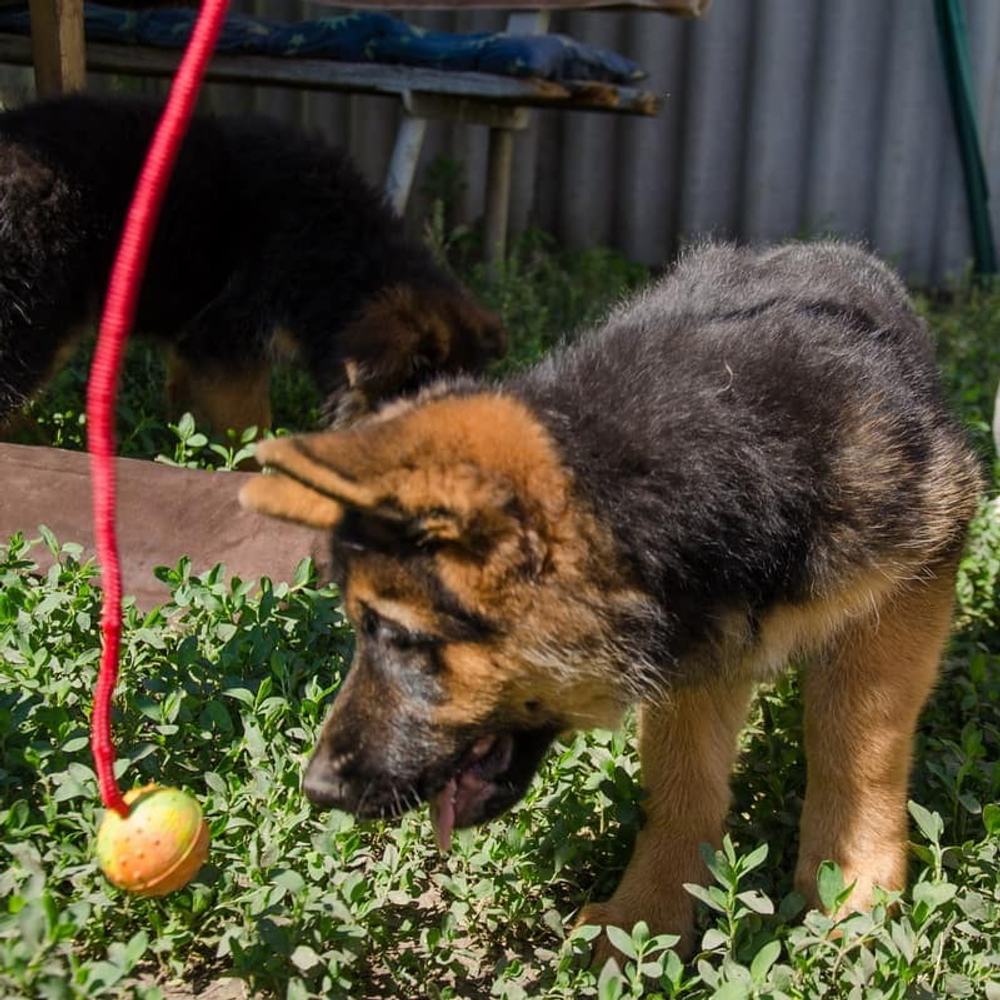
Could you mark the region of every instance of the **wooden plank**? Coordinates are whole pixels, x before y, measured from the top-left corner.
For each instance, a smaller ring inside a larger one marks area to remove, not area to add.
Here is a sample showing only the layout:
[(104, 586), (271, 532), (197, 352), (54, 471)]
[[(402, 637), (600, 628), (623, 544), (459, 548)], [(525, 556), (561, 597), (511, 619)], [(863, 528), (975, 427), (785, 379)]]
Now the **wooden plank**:
[[(298, 561), (311, 556), (325, 576), (329, 570), (329, 547), (325, 533), (291, 524), (276, 533), (271, 519), (241, 509), (237, 492), (252, 474), (184, 469), (133, 459), (116, 458), (118, 534), (125, 594), (133, 595), (143, 611), (164, 602), (170, 593), (152, 574), (156, 565), (174, 566), (185, 554), (193, 559), (192, 572), (201, 574), (223, 561), (228, 573), (252, 582), (265, 575), (275, 582), (293, 580)], [(0, 499), (0, 541), (20, 531), (29, 539), (38, 537), (38, 524), (46, 524), (60, 541), (83, 545), (82, 560), (95, 557), (88, 455), (67, 450), (0, 443), (0, 466), (4, 475)], [(30, 554), (44, 572), (54, 561), (45, 546), (35, 546)]]
[(519, 131), (528, 127), (531, 119), (529, 108), (500, 104), (464, 97), (410, 92), (402, 97), (404, 109), (408, 115), (421, 118), (446, 121), (464, 124), (484, 125), (490, 128), (502, 128)]
[(514, 132), (504, 128), (492, 128), (490, 132), (486, 184), (486, 212), (484, 220), (484, 249), (487, 272), (495, 277), (498, 266), (505, 260), (509, 219), (509, 209)]
[[(449, 72), (432, 69), (371, 63), (349, 63), (326, 60), (219, 55), (212, 59), (207, 75), (209, 80), (299, 88), (399, 96), (407, 93), (447, 95), (507, 105), (612, 111), (646, 115), (655, 114), (660, 104), (656, 96), (630, 87), (555, 82), (533, 78), (517, 78), (473, 72)], [(181, 55), (176, 51), (94, 42), (87, 47), (87, 69), (92, 72), (124, 73), (140, 76), (167, 77), (174, 75)], [(31, 48), (28, 40), (20, 36), (0, 34), (0, 62), (31, 65)]]
[(572, 107), (584, 110), (603, 110), (611, 112), (622, 112), (650, 116), (656, 116), (661, 109), (663, 100), (658, 94), (629, 87), (617, 86), (595, 81), (568, 81), (565, 85), (572, 95)]
[(85, 85), (85, 51), (83, 25), (83, 0), (30, 0), (32, 61), (35, 71), (36, 92), (41, 96), (83, 89)]

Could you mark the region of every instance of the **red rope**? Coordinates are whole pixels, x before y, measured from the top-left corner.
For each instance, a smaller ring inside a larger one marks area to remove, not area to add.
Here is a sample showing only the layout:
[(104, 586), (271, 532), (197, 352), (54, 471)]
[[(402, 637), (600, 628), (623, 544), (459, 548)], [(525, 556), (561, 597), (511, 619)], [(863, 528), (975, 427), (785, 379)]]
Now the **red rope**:
[(140, 289), (158, 217), (175, 161), (194, 110), (200, 85), (225, 18), (229, 0), (204, 0), (141, 172), (113, 266), (88, 385), (87, 418), (96, 548), (102, 571), (103, 598), (101, 622), (103, 648), (93, 707), (91, 743), (101, 796), (105, 806), (125, 816), (129, 813), (114, 776), (114, 752), (110, 723), (111, 701), (117, 678), (121, 636), (121, 573), (115, 529), (116, 484), (114, 462), (114, 405), (126, 341), (135, 316)]

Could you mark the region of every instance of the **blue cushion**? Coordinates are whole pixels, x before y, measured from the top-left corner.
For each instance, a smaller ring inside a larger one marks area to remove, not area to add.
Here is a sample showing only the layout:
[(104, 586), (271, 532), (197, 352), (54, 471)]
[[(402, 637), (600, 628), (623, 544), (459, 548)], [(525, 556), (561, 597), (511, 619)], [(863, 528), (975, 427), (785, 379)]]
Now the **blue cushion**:
[[(515, 35), (503, 33), (456, 34), (428, 31), (380, 13), (360, 13), (291, 23), (236, 15), (227, 18), (216, 52), (321, 58), (345, 61), (392, 63), (449, 70), (473, 71), (519, 77), (531, 76), (554, 80), (592, 80), (627, 84), (646, 75), (636, 64), (613, 51), (558, 35)], [(191, 31), (197, 12), (185, 9), (161, 10), (125, 10), (89, 4), (85, 5), (85, 29), (88, 40), (138, 44), (169, 48), (183, 48)], [(28, 33), (30, 26), (27, 10), (0, 11), (0, 31)]]

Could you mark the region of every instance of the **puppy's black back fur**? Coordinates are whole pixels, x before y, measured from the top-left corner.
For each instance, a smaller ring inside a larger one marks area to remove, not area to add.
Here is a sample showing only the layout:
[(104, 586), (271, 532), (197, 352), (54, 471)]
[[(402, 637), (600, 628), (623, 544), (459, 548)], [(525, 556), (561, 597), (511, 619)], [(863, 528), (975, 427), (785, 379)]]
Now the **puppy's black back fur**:
[[(3, 256), (0, 283), (0, 411), (20, 404), (53, 362), (66, 329), (91, 323), (106, 281), (131, 194), (157, 119), (154, 107), (128, 101), (102, 105), (84, 97), (50, 102), (0, 115), (0, 248)], [(220, 290), (240, 244), (229, 149), (218, 141), (216, 124), (201, 120), (194, 125), (178, 159), (177, 176), (166, 201), (139, 304), (137, 324), (147, 335), (174, 335)]]
[(959, 546), (976, 497), (977, 471), (943, 402), (929, 336), (894, 275), (858, 247), (824, 243), (792, 245), (764, 254), (721, 245), (691, 251), (670, 276), (610, 316), (604, 327), (554, 355), (510, 386), (529, 403), (556, 439), (583, 495), (614, 533), (639, 585), (671, 613), (655, 639), (666, 647), (650, 653), (672, 660), (711, 635), (720, 615), (738, 608), (753, 622), (769, 605), (813, 599), (865, 567), (931, 564)]
[[(382, 194), (366, 182), (345, 153), (268, 119), (196, 117), (186, 135), (161, 214), (139, 300), (136, 331), (171, 343), (193, 370), (206, 363), (224, 372), (256, 369), (291, 344), (327, 397), (327, 409), (334, 414), (345, 382), (344, 362), (353, 356), (369, 376), (385, 364), (379, 387), (396, 388), (409, 377), (464, 366), (472, 371), (503, 350), (502, 332), (420, 242), (409, 238)], [(77, 96), (44, 102), (0, 115), (0, 418), (21, 403), (45, 380), (74, 333), (95, 320), (136, 179), (161, 111), (155, 104)], [(383, 315), (340, 337), (384, 291), (402, 288), (409, 311), (396, 328)], [(411, 326), (440, 303), (448, 318), (434, 332), (428, 358), (420, 356), (427, 336)]]

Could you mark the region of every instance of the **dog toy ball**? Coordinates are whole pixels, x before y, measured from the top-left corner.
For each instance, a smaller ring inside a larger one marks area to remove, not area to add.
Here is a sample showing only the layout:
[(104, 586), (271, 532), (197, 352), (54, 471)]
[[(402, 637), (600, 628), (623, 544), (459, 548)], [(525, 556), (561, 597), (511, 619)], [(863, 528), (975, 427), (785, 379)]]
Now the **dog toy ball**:
[(197, 873), (207, 856), (209, 833), (199, 802), (181, 790), (152, 784), (127, 791), (123, 801), (130, 807), (124, 817), (111, 808), (107, 811), (97, 833), (97, 855), (100, 867), (108, 879), (118, 887), (143, 896), (162, 896), (187, 884)]

